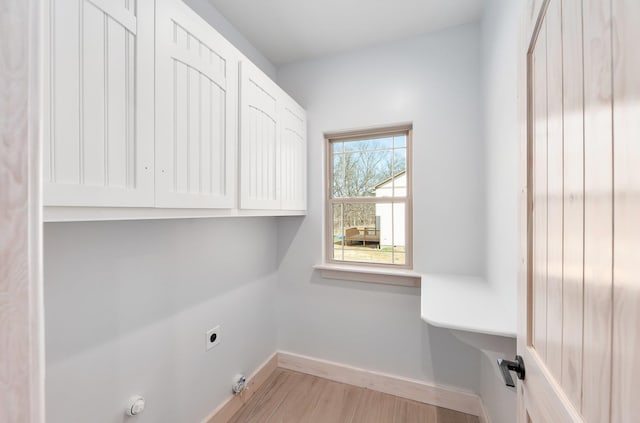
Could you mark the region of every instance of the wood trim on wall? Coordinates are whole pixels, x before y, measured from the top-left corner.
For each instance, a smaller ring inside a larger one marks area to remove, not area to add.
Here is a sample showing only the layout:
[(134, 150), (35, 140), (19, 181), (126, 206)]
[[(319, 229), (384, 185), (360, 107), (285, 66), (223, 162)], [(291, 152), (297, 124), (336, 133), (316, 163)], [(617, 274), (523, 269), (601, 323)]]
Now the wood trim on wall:
[(270, 376), (277, 367), (277, 353), (274, 353), (271, 357), (262, 364), (248, 379), (248, 384), (246, 390), (242, 393), (238, 395), (232, 395), (207, 417), (203, 421), (203, 423), (227, 423), (239, 409), (245, 404)]
[[(474, 393), (457, 390), (453, 388), (432, 385), (424, 382), (359, 368), (328, 361), (287, 352), (278, 352), (278, 367), (295, 371), (315, 376), (404, 398), (477, 416), (483, 415), (483, 409), (480, 397)], [(488, 421), (485, 416), (483, 421)]]
[(287, 352), (280, 351), (273, 354), (249, 379), (249, 387), (244, 396), (232, 396), (221, 405), (202, 422), (205, 423), (227, 423), (233, 416), (274, 371), (278, 367), (334, 381), (368, 389), (431, 405), (450, 409), (479, 417), (479, 423), (491, 423), (490, 419), (480, 397), (476, 394), (452, 388), (432, 385), (424, 382), (358, 368), (324, 360)]
[(485, 406), (485, 405), (480, 398), (480, 412), (478, 416), (477, 416), (479, 420), (479, 423), (492, 423), (491, 419), (490, 419), (488, 411)]
[(42, 0), (0, 0), (0, 301), (0, 423), (38, 423), (44, 421), (44, 353), (41, 263), (41, 200), (40, 181), (41, 61), (40, 57)]

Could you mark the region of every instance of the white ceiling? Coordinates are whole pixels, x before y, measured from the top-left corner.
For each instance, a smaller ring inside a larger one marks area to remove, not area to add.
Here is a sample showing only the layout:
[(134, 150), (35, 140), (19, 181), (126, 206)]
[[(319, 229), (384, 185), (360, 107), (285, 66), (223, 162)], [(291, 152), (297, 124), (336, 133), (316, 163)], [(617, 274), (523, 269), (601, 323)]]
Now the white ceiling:
[(485, 0), (209, 0), (249, 41), (277, 66), (287, 63), (336, 53), (391, 40), (399, 39), (470, 22), (479, 19)]

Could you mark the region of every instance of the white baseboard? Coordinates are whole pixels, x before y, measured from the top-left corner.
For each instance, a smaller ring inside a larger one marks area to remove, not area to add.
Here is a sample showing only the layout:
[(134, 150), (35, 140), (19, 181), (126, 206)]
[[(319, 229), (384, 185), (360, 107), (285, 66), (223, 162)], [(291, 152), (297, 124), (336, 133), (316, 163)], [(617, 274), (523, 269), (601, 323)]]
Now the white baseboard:
[(246, 389), (241, 395), (232, 395), (212, 412), (209, 416), (204, 419), (202, 423), (227, 423), (233, 416), (252, 396), (269, 377), (277, 367), (277, 357), (278, 353), (276, 352), (259, 367), (248, 379), (248, 384)]
[(481, 417), (484, 408), (478, 395), (471, 393), (451, 388), (432, 385), (421, 381), (409, 379), (363, 369), (323, 360), (286, 352), (279, 352), (277, 356), (279, 367), (313, 375), (335, 381), (365, 388), (428, 404), (450, 409)]
[(487, 410), (480, 397), (480, 406), (481, 408), (479, 416), (478, 414), (479, 422), (480, 423), (491, 423), (491, 419), (490, 418)]
[(400, 397), (473, 415), (478, 416), (480, 423), (490, 423), (486, 410), (479, 396), (473, 393), (459, 390), (452, 388), (433, 385), (420, 381), (363, 369), (324, 360), (287, 352), (275, 352), (249, 379), (249, 388), (246, 393), (240, 396), (232, 396), (221, 405), (202, 422), (205, 423), (227, 423), (232, 417), (273, 372), (278, 367), (311, 375)]

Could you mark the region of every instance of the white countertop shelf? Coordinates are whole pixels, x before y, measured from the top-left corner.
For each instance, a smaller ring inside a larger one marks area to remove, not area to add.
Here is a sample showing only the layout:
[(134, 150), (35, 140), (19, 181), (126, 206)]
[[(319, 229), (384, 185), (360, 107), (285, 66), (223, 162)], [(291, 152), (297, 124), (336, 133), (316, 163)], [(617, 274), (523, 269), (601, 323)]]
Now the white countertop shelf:
[(421, 289), (421, 315), (422, 319), (433, 326), (499, 336), (515, 338), (517, 330), (516, 315), (514, 304), (505, 304), (505, 300), (490, 284), (480, 277), (474, 277), (450, 275), (434, 275), (422, 274)]

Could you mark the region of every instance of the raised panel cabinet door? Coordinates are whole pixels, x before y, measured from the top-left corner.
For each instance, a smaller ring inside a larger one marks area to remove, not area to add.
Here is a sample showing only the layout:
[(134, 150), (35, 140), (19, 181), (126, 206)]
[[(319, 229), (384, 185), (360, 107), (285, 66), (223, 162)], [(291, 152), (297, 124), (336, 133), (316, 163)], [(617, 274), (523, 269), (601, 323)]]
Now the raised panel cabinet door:
[(237, 50), (206, 22), (180, 0), (157, 0), (156, 8), (156, 206), (166, 208), (231, 208), (235, 207), (237, 126), (238, 60)]
[(265, 210), (277, 210), (281, 209), (280, 186), (280, 117), (279, 100), (281, 96), (279, 87), (253, 64), (244, 60), (241, 64), (240, 105), (240, 161), (241, 195), (240, 208), (244, 209)]
[(304, 211), (307, 207), (306, 199), (307, 145), (306, 112), (294, 101), (290, 97), (283, 93), (281, 112), (282, 126), (281, 132), (280, 179), (281, 209), (286, 210)]
[(43, 174), (45, 206), (138, 206), (154, 206), (154, 191), (153, 77), (154, 73), (154, 0), (51, 0), (44, 3), (44, 123)]

